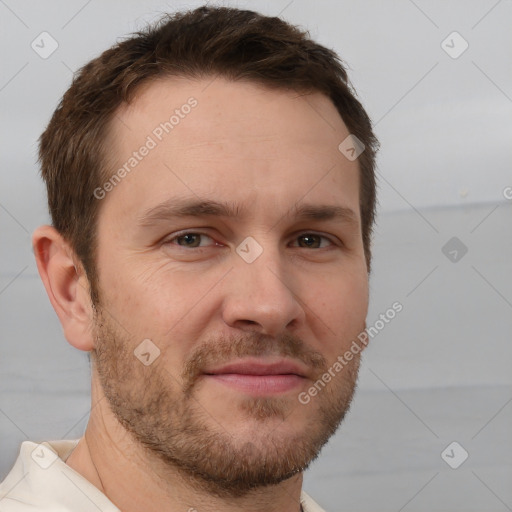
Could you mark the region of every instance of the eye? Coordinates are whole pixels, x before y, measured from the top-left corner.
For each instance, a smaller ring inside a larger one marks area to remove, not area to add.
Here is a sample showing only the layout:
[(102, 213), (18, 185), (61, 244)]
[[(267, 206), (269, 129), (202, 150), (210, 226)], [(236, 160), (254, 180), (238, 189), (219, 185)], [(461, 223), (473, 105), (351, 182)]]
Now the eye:
[[(295, 239), (299, 241), (298, 246), (302, 248), (317, 249), (323, 248), (329, 245), (333, 245), (333, 242), (328, 238), (324, 236), (318, 234), (312, 233), (305, 233), (299, 236)], [(324, 243), (327, 242), (328, 244)]]
[(187, 233), (183, 233), (173, 237), (165, 242), (166, 244), (175, 245), (187, 248), (196, 248), (210, 246), (215, 244), (212, 238), (202, 233), (192, 232)]

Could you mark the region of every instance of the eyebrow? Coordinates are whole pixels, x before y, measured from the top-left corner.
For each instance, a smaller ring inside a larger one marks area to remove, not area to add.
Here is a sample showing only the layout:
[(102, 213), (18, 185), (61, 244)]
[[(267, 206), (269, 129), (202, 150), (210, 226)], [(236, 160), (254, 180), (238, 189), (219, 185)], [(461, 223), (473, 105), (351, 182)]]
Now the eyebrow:
[(295, 207), (294, 211), (297, 218), (305, 220), (336, 220), (341, 221), (358, 226), (359, 224), (358, 218), (355, 212), (350, 208), (334, 205), (302, 205), (298, 207)]
[(166, 200), (144, 212), (138, 219), (138, 225), (142, 227), (146, 227), (162, 221), (167, 221), (173, 218), (210, 216), (223, 217), (240, 217), (243, 212), (242, 209), (233, 204), (210, 200), (190, 199), (178, 199)]
[[(234, 203), (195, 199), (180, 199), (167, 200), (147, 210), (138, 218), (137, 223), (140, 227), (149, 227), (159, 223), (168, 221), (174, 218), (193, 217), (216, 217), (239, 218), (248, 214), (245, 208)], [(359, 227), (358, 217), (352, 209), (336, 205), (321, 205), (296, 204), (285, 216), (293, 216), (297, 219), (317, 221), (336, 220)]]

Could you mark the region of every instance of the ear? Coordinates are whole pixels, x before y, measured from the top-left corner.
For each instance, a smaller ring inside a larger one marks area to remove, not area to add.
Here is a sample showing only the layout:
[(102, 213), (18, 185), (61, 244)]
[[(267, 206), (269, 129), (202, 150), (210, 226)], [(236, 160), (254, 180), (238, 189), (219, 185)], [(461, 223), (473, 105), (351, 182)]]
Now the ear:
[(89, 284), (84, 270), (73, 251), (56, 229), (51, 226), (41, 226), (35, 230), (32, 236), (32, 243), (39, 273), (49, 298), (62, 326), (65, 337), (70, 344), (79, 350), (90, 351), (95, 347), (91, 329), (93, 322), (93, 310), (89, 292)]

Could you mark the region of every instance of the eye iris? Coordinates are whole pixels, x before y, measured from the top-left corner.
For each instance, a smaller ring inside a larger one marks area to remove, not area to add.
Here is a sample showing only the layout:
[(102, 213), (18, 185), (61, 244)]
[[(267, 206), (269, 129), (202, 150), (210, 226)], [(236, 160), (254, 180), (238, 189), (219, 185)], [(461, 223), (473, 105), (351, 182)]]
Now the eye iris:
[(304, 235), (300, 237), (301, 241), (304, 245), (301, 246), (305, 247), (312, 248), (312, 247), (317, 248), (320, 246), (320, 237), (317, 235)]
[(181, 245), (191, 247), (195, 247), (199, 246), (200, 240), (200, 235), (196, 234), (192, 234), (190, 233), (180, 236), (178, 239), (178, 244)]

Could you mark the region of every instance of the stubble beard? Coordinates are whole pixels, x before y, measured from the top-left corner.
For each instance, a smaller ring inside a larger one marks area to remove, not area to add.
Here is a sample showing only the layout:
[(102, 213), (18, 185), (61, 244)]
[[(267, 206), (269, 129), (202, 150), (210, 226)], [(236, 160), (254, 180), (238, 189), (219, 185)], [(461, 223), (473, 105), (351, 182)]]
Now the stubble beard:
[[(157, 459), (170, 469), (177, 471), (192, 486), (203, 492), (225, 498), (245, 496), (255, 489), (280, 483), (305, 470), (318, 455), (321, 449), (335, 432), (348, 411), (355, 391), (359, 365), (359, 355), (355, 357), (339, 374), (305, 406), (297, 400), (283, 397), (244, 397), (239, 400), (238, 407), (247, 419), (244, 425), (245, 438), (241, 438), (223, 426), (221, 421), (212, 416), (200, 399), (201, 369), (209, 362), (226, 362), (236, 357), (276, 354), (298, 358), (314, 369), (319, 378), (327, 371), (326, 361), (320, 353), (309, 350), (299, 338), (289, 335), (277, 339), (251, 332), (228, 339), (212, 339), (198, 347), (186, 362), (181, 376), (173, 376), (165, 366), (165, 357), (161, 356), (148, 366), (144, 366), (135, 356), (133, 351), (137, 344), (122, 331), (98, 307), (95, 329), (96, 347), (93, 353), (94, 367), (110, 407), (118, 421), (137, 443), (143, 447), (149, 461)], [(298, 414), (301, 428), (290, 429), (290, 423)]]

